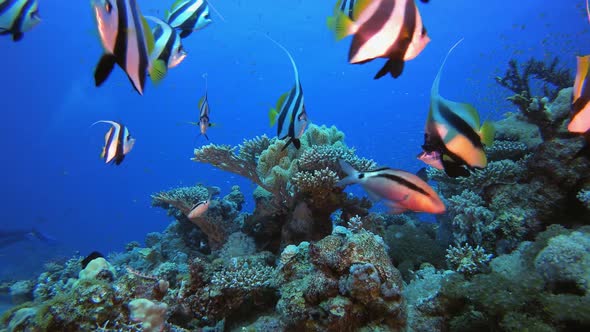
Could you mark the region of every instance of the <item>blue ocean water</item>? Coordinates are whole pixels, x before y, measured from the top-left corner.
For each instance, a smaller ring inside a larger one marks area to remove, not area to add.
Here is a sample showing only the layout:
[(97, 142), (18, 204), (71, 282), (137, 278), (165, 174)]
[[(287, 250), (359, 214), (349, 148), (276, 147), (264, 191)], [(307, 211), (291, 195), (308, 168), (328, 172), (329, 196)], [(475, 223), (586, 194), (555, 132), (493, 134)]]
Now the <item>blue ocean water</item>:
[[(105, 252), (120, 250), (131, 240), (142, 241), (146, 233), (163, 230), (170, 221), (163, 210), (150, 208), (150, 194), (181, 185), (200, 183), (219, 186), (225, 195), (234, 184), (240, 185), (248, 197), (254, 186), (245, 179), (190, 161), (193, 148), (209, 143), (185, 122), (197, 120), (197, 102), (204, 92), (205, 84), (202, 75), (207, 72), (212, 122), (219, 125), (209, 130), (210, 143), (235, 145), (257, 135), (275, 136), (276, 128), (269, 127), (268, 110), (293, 83), (293, 73), (286, 54), (262, 36), (267, 33), (291, 51), (299, 68), (310, 119), (315, 124), (335, 125), (346, 134), (346, 144), (356, 148), (358, 155), (376, 160), (380, 164), (416, 172), (423, 165), (414, 158), (420, 150), (432, 81), (446, 52), (459, 38), (466, 38), (448, 61), (441, 81), (441, 94), (451, 99), (469, 101), (485, 116), (496, 118), (515, 107), (503, 101), (508, 94), (494, 82), (494, 77), (504, 72), (508, 60), (559, 56), (564, 65), (575, 69), (575, 55), (587, 52), (588, 29), (583, 1), (502, 1), (433, 0), (428, 5), (418, 4), (432, 41), (416, 59), (408, 62), (400, 79), (371, 80), (382, 64), (381, 59), (365, 65), (351, 65), (346, 62), (349, 40), (335, 42), (325, 23), (326, 17), (332, 13), (333, 1), (300, 0), (212, 1), (226, 21), (212, 13), (214, 23), (184, 40), (189, 56), (156, 87), (148, 83), (144, 96), (139, 96), (132, 88), (123, 72), (117, 68), (102, 87), (96, 88), (93, 81), (93, 70), (102, 52), (89, 2), (40, 1), (39, 5), (43, 21), (16, 44), (7, 37), (0, 39), (2, 71), (0, 78), (0, 96), (3, 118), (0, 134), (2, 153), (0, 229), (38, 229), (58, 239), (57, 246), (31, 241), (0, 249), (0, 276), (25, 276), (42, 268), (42, 262), (79, 251), (83, 255), (93, 250)], [(121, 166), (105, 165), (99, 157), (107, 125), (89, 126), (97, 120), (117, 120), (126, 124), (138, 142)], [(161, 17), (170, 4), (162, 1), (139, 0), (143, 13)]]

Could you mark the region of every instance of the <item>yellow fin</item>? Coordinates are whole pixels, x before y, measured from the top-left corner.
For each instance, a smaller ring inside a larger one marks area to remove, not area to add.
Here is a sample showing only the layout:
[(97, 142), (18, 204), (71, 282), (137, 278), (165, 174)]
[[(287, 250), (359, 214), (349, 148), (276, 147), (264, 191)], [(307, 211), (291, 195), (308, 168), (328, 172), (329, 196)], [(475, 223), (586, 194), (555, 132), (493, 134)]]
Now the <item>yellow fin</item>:
[(344, 12), (339, 11), (336, 15), (335, 22), (334, 27), (335, 25), (334, 32), (335, 30), (336, 40), (340, 40), (346, 37), (351, 34), (352, 34), (352, 30), (354, 23), (348, 16), (343, 13)]
[(269, 110), (269, 115), (270, 125), (272, 128), (276, 122), (276, 118), (278, 114), (277, 110), (273, 108), (271, 108), (270, 112)]
[(336, 25), (335, 27), (336, 22), (336, 18), (333, 16), (329, 16), (331, 17), (327, 17), (326, 22), (327, 27), (331, 30), (334, 31), (335, 31)]
[(584, 56), (577, 56), (577, 67), (575, 80), (573, 93), (574, 101), (580, 97), (582, 93), (582, 89), (584, 82), (587, 78), (590, 67), (590, 55)]
[(155, 47), (155, 40), (151, 30), (148, 23), (146, 19), (142, 15), (141, 20), (142, 18), (143, 32), (145, 37), (148, 53), (148, 55), (151, 55)]
[(488, 147), (490, 147), (493, 143), (495, 133), (495, 129), (494, 125), (492, 121), (485, 121), (481, 127), (479, 134), (483, 144)]
[(106, 149), (107, 148), (103, 147), (100, 155), (100, 158), (104, 158), (106, 153)]
[(199, 110), (200, 110), (203, 104), (205, 99), (205, 95), (204, 95), (199, 99), (198, 104), (198, 106)]
[(280, 96), (278, 101), (277, 102), (276, 109), (279, 113), (284, 103), (289, 92), (286, 92)]
[(150, 77), (153, 83), (156, 84), (160, 83), (162, 79), (166, 76), (167, 72), (167, 67), (164, 61), (160, 59), (153, 61), (150, 70)]
[(370, 5), (373, 0), (357, 0), (353, 8), (353, 19), (356, 20), (357, 20), (364, 10)]

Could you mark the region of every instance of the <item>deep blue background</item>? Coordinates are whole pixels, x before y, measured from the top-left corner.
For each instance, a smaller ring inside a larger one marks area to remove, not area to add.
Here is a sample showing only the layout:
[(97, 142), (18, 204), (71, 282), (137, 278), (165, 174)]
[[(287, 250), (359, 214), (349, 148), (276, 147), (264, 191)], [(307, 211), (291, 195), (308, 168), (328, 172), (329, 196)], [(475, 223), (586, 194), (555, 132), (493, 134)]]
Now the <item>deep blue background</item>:
[[(148, 84), (143, 97), (134, 92), (124, 73), (118, 67), (101, 89), (93, 86), (93, 69), (102, 52), (96, 31), (95, 21), (88, 1), (39, 0), (43, 22), (18, 43), (13, 43), (8, 36), (0, 39), (0, 102), (2, 113), (0, 144), (2, 154), (0, 229), (37, 228), (59, 239), (60, 245), (51, 247), (33, 241), (0, 250), (0, 278), (21, 276), (51, 257), (79, 252), (120, 250), (131, 240), (142, 241), (147, 232), (163, 230), (169, 222), (164, 210), (150, 208), (150, 194), (173, 187), (201, 182), (222, 187), (222, 194), (226, 194), (231, 186), (238, 183), (249, 196), (253, 186), (244, 179), (190, 161), (195, 145), (207, 144), (203, 137), (196, 139), (197, 129), (182, 123), (197, 120), (197, 102), (204, 92), (203, 73), (208, 73), (211, 121), (220, 125), (209, 130), (210, 142), (234, 145), (257, 135), (277, 133), (268, 125), (267, 110), (294, 82), (289, 60), (282, 51), (261, 35), (266, 32), (291, 51), (298, 65), (310, 119), (317, 124), (335, 125), (346, 134), (347, 144), (356, 148), (359, 155), (375, 159), (379, 164), (414, 171), (423, 165), (414, 159), (420, 148), (432, 81), (447, 50), (462, 36), (465, 40), (448, 61), (441, 83), (441, 94), (449, 99), (473, 103), (483, 115), (495, 117), (514, 108), (502, 100), (509, 94), (494, 82), (494, 77), (504, 72), (508, 59), (560, 55), (565, 66), (575, 68), (575, 55), (590, 51), (587, 42), (588, 23), (583, 0), (538, 1), (532, 0), (511, 1), (433, 0), (428, 5), (418, 4), (432, 41), (418, 58), (407, 63), (403, 74), (397, 81), (388, 77), (375, 81), (371, 78), (383, 64), (383, 59), (364, 65), (350, 65), (346, 62), (349, 39), (336, 43), (324, 21), (332, 12), (334, 1), (302, 0), (253, 0), (211, 1), (225, 18), (225, 23), (213, 12), (214, 23), (183, 41), (189, 55), (180, 66), (172, 70), (159, 87)], [(120, 167), (106, 165), (98, 158), (108, 125), (89, 126), (102, 118), (126, 123), (137, 140), (132, 152)], [(164, 16), (166, 1), (138, 0), (144, 15)]]

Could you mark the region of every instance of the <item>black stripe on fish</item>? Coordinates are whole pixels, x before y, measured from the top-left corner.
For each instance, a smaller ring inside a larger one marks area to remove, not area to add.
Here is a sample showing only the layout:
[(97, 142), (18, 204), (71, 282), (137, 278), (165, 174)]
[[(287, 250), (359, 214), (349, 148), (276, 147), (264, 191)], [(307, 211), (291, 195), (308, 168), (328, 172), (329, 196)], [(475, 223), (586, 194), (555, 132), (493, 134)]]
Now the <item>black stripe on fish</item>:
[(347, 15), (350, 19), (354, 19), (353, 16), (353, 10), (355, 2), (355, 0), (343, 0), (340, 6), (340, 10)]
[(427, 196), (430, 196), (428, 192), (423, 189), (419, 186), (399, 176), (388, 173), (380, 173), (373, 176), (376, 177), (381, 177), (395, 182), (414, 191)]
[[(149, 64), (149, 54), (147, 54), (147, 42), (145, 38), (145, 32), (143, 29), (143, 25), (142, 18), (139, 12), (136, 10), (138, 7), (136, 0), (129, 0), (130, 5), (133, 18), (134, 29), (139, 32), (136, 33), (137, 39), (137, 46), (144, 46), (142, 47), (138, 47), (138, 52), (139, 62), (138, 67), (140, 83), (142, 89), (146, 78), (147, 74), (146, 70)], [(129, 76), (130, 80), (135, 89), (139, 91), (135, 86), (133, 82)]]
[(456, 114), (449, 109), (444, 103), (439, 103), (439, 110), (441, 115), (446, 122), (450, 125), (461, 135), (465, 136), (470, 142), (473, 146), (479, 149), (483, 149), (483, 145), (480, 137), (468, 123)]
[[(405, 3), (403, 23), (399, 33), (394, 41), (386, 52), (389, 58), (385, 64), (373, 78), (378, 79), (389, 73), (395, 78), (399, 77), (403, 71), (405, 55), (412, 41), (416, 27), (417, 9), (413, 1), (406, 1)], [(426, 29), (422, 29), (423, 34)]]
[(5, 12), (9, 11), (10, 8), (20, 0), (8, 0), (0, 4), (0, 15), (4, 14)]
[(381, 168), (373, 169), (367, 172), (378, 172), (387, 170), (391, 170), (391, 168), (387, 167), (383, 167)]
[(125, 135), (126, 131), (127, 131), (125, 126), (121, 124), (119, 124), (119, 130), (117, 139), (116, 144), (116, 151), (114, 160), (116, 165), (120, 165), (123, 160), (125, 156), (123, 147), (125, 139), (126, 139)]
[(126, 65), (127, 45), (127, 32), (128, 27), (127, 8), (125, 0), (117, 0), (118, 18), (118, 29), (114, 47), (113, 49), (113, 53), (119, 66), (125, 70)]
[(173, 29), (168, 36), (164, 35), (164, 30), (161, 25), (158, 24), (154, 31), (154, 38), (156, 45), (160, 42), (159, 39), (163, 38), (167, 38), (166, 42), (157, 59), (164, 61), (167, 67), (170, 58), (172, 54), (173, 48), (177, 38), (177, 35)]
[(21, 39), (22, 37), (22, 30), (24, 22), (26, 18), (26, 16), (30, 8), (34, 5), (34, 1), (30, 0), (27, 0), (24, 5), (20, 10), (10, 29), (13, 33), (13, 40), (17, 41)]
[(296, 121), (298, 121), (298, 115), (299, 111), (301, 108), (301, 104), (303, 99), (303, 95), (301, 86), (299, 84), (299, 89), (297, 90), (296, 88), (296, 93), (298, 92), (296, 101), (293, 107), (293, 110), (291, 116), (289, 127), (288, 136), (293, 138), (294, 139), (296, 138), (295, 127)]
[[(349, 62), (368, 40), (384, 28), (386, 24), (391, 18), (396, 2), (394, 1), (385, 1), (383, 8), (379, 8), (367, 22), (359, 27), (353, 38), (349, 51)], [(366, 62), (371, 60), (367, 60)]]
[[(184, 30), (192, 30), (196, 25), (198, 20), (203, 14), (203, 13), (207, 7), (206, 1), (204, 0), (194, 13), (193, 13), (184, 21), (179, 24), (177, 28)], [(174, 21), (186, 11), (188, 7), (192, 6), (194, 4), (189, 1), (173, 13), (168, 20), (169, 23)]]
[[(296, 94), (297, 90), (295, 86), (291, 89), (291, 90), (287, 98), (282, 106), (282, 110), (279, 110), (279, 115), (277, 129), (277, 136), (279, 136), (282, 132), (286, 117), (291, 109), (290, 105), (292, 104)], [(288, 136), (283, 136), (285, 137), (279, 137), (279, 139), (282, 139)]]

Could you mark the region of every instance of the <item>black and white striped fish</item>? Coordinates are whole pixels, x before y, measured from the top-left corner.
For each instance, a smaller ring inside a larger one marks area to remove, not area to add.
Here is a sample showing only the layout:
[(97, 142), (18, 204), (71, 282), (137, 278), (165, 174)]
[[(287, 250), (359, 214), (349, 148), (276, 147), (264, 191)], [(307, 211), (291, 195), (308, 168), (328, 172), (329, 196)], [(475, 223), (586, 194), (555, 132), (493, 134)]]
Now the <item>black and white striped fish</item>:
[[(151, 69), (149, 56), (154, 48), (154, 38), (149, 26), (141, 13), (136, 0), (92, 0), (92, 6), (96, 17), (99, 34), (105, 53), (101, 58), (95, 70), (94, 76), (96, 86), (101, 86), (108, 77), (117, 63), (127, 74), (134, 88), (139, 94), (143, 94), (148, 69)], [(153, 75), (152, 80), (157, 79), (160, 75)]]
[(192, 32), (203, 28), (212, 22), (209, 11), (209, 6), (206, 0), (177, 0), (172, 6), (171, 10), (167, 12), (166, 19), (170, 25), (176, 29), (180, 30), (180, 38), (187, 38)]
[(105, 144), (100, 155), (107, 164), (114, 161), (117, 166), (123, 161), (126, 155), (130, 152), (134, 145), (135, 139), (131, 137), (130, 133), (127, 127), (119, 122), (107, 120), (101, 120), (94, 123), (92, 126), (99, 123), (111, 124), (111, 127), (105, 135)]
[(157, 75), (154, 80), (159, 81), (164, 78), (168, 69), (175, 67), (183, 61), (187, 54), (183, 47), (182, 43), (177, 31), (172, 28), (168, 23), (158, 18), (151, 16), (144, 16), (148, 19), (156, 23), (156, 25), (152, 31), (155, 40), (153, 52), (150, 55), (152, 69), (150, 71), (150, 75)]
[(346, 13), (339, 10), (336, 15), (335, 22), (332, 27), (335, 31), (337, 39), (341, 39), (349, 35), (354, 35), (349, 52), (349, 62), (353, 64), (362, 64), (378, 58), (384, 58), (388, 59), (386, 63), (374, 78), (380, 78), (388, 73), (395, 78), (400, 76), (404, 67), (404, 62), (413, 59), (421, 53), (430, 40), (423, 25), (421, 17), (414, 0), (356, 0), (352, 12), (352, 18)]
[[(442, 166), (447, 174), (452, 177), (467, 176), (471, 173), (464, 167), (481, 169), (487, 166), (487, 158), (484, 147), (493, 145), (494, 133), (494, 127), (492, 121), (486, 121), (480, 125), (480, 117), (476, 109), (470, 104), (451, 101), (441, 96), (439, 92), (440, 79), (445, 62), (453, 50), (463, 40), (459, 40), (448, 52), (440, 67), (431, 89), (431, 97), (430, 108), (425, 127), (425, 141), (422, 147), (425, 154), (420, 159), (435, 167)], [(439, 162), (428, 157), (440, 158)]]
[(12, 35), (13, 41), (18, 41), (22, 39), (23, 33), (29, 31), (41, 21), (39, 14), (37, 0), (0, 0), (0, 35)]
[(353, 11), (356, 0), (338, 0), (334, 9), (334, 16), (331, 16), (327, 18), (327, 24), (330, 29), (335, 30), (336, 18), (337, 17), (339, 12), (342, 12), (352, 20), (354, 20)]
[(205, 93), (201, 98), (198, 103), (199, 113), (199, 122), (190, 122), (190, 124), (198, 126), (200, 130), (200, 134), (204, 136), (208, 140), (207, 132), (208, 128), (214, 126), (214, 124), (210, 122), (210, 109), (208, 101), (208, 91), (207, 74), (202, 75), (206, 81), (206, 89)]
[(308, 124), (308, 118), (304, 102), (304, 97), (302, 87), (300, 81), (298, 71), (294, 59), (285, 47), (268, 36), (265, 36), (281, 48), (288, 56), (291, 62), (295, 76), (295, 82), (291, 90), (281, 95), (277, 103), (276, 108), (272, 108), (269, 113), (270, 123), (272, 127), (278, 121), (277, 130), (277, 135), (280, 140), (287, 138), (289, 139), (283, 148), (284, 150), (291, 142), (298, 150), (301, 145), (300, 139), (304, 132)]

